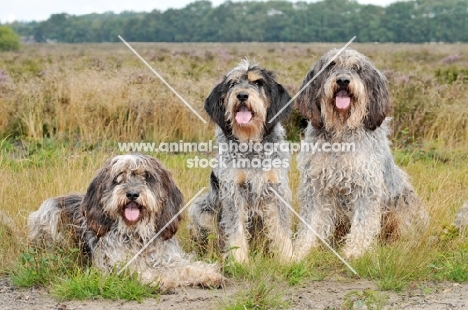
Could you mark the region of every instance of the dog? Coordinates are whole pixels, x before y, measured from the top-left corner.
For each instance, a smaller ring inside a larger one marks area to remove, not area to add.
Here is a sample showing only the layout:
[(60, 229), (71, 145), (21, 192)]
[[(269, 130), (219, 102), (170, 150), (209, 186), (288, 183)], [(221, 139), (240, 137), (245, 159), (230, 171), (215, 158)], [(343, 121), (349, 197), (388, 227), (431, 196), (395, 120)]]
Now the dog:
[[(213, 168), (210, 179), (210, 192), (196, 200), (190, 207), (191, 231), (195, 240), (204, 245), (209, 235), (213, 234), (218, 237), (219, 245), (224, 251), (225, 257), (229, 256), (239, 263), (246, 263), (249, 259), (249, 246), (254, 236), (263, 236), (260, 240), (267, 240), (270, 249), (282, 259), (290, 260), (292, 253), (290, 222), (290, 213), (287, 207), (280, 202), (270, 188), (274, 188), (286, 201), (291, 202), (291, 192), (288, 185), (289, 152), (271, 150), (271, 145), (284, 142), (285, 132), (280, 122), (290, 113), (291, 107), (287, 104), (291, 98), (283, 86), (276, 81), (273, 73), (248, 60), (243, 60), (237, 67), (230, 71), (212, 91), (206, 100), (204, 108), (216, 125), (216, 138), (219, 148), (216, 160), (217, 165)], [(271, 163), (276, 163), (276, 167), (266, 167)]]
[[(129, 260), (160, 231), (160, 235), (143, 251), (129, 267), (131, 271), (139, 272), (143, 283), (158, 285), (164, 290), (180, 286), (199, 286), (213, 287), (221, 285), (223, 278), (217, 265), (193, 261), (189, 255), (183, 252), (175, 236), (182, 216), (177, 216), (183, 202), (183, 198), (170, 173), (162, 164), (152, 157), (138, 154), (129, 154), (116, 156), (108, 160), (92, 181), (85, 194), (74, 194), (49, 199), (43, 202), (38, 210), (30, 214), (28, 222), (29, 232), (29, 239), (33, 245), (50, 247), (54, 245), (67, 246), (67, 240), (71, 239), (79, 245), (83, 254), (89, 257), (93, 265), (104, 272), (110, 272), (114, 269), (122, 267)], [(176, 218), (166, 227), (167, 223), (174, 217)]]
[[(390, 118), (386, 117), (391, 110), (391, 104), (385, 78), (365, 56), (353, 49), (346, 49), (334, 59), (337, 49), (332, 49), (324, 54), (306, 75), (301, 88), (305, 87), (304, 91), (297, 97), (296, 108), (310, 120), (305, 132), (304, 145), (316, 145), (320, 150), (302, 149), (298, 156), (298, 166), (301, 176), (298, 198), (300, 202), (300, 214), (315, 232), (326, 241), (333, 235), (338, 239), (344, 236), (345, 240), (343, 251), (346, 258), (357, 258), (364, 254), (379, 235), (391, 239), (398, 237), (404, 232), (428, 225), (429, 216), (408, 180), (407, 174), (394, 164), (388, 139)], [(294, 258), (299, 260), (305, 257), (311, 249), (319, 245), (317, 236), (302, 222), (298, 228), (295, 243)], [(308, 82), (323, 69), (323, 71), (307, 86)]]

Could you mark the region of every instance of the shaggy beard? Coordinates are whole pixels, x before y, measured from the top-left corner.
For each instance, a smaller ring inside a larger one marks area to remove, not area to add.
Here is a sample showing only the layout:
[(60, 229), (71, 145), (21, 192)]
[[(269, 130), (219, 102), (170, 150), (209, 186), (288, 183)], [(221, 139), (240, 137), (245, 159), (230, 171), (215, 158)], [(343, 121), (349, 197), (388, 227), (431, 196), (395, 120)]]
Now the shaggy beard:
[(324, 88), (324, 96), (320, 102), (322, 117), (323, 117), (326, 130), (333, 133), (337, 136), (342, 134), (346, 130), (352, 130), (357, 129), (363, 126), (363, 121), (367, 114), (366, 110), (368, 102), (367, 96), (364, 91), (364, 85), (354, 78), (348, 87), (347, 91), (351, 97), (349, 106), (347, 109), (341, 110), (336, 107), (336, 93), (338, 89), (336, 85), (336, 77), (334, 76), (327, 79)]
[[(231, 125), (233, 135), (240, 141), (257, 140), (261, 139), (263, 135), (266, 117), (266, 110), (264, 101), (258, 96), (250, 93), (248, 102), (243, 103), (239, 103), (235, 95), (231, 95), (228, 105), (226, 116), (227, 120)], [(240, 124), (236, 119), (236, 115), (242, 106), (246, 106), (249, 111), (253, 114), (249, 122), (245, 124)]]
[(113, 193), (112, 197), (106, 200), (107, 203), (103, 205), (103, 209), (116, 221), (117, 232), (121, 235), (132, 236), (131, 238), (137, 237), (147, 240), (153, 237), (155, 233), (154, 229), (160, 209), (155, 196), (151, 193), (146, 192), (142, 192), (139, 198), (136, 202), (139, 206), (140, 210), (140, 214), (136, 223), (130, 223), (125, 218), (123, 209), (131, 202), (123, 195), (118, 193), (118, 188)]

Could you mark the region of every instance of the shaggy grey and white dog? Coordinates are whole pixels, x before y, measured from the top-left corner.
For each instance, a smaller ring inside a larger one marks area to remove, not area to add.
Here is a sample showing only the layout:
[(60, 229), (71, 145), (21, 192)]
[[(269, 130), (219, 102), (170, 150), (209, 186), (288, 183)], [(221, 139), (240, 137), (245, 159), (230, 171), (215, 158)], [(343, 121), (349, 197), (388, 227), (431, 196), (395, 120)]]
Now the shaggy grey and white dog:
[(457, 214), (456, 219), (454, 225), (459, 229), (466, 229), (467, 226), (468, 228), (468, 202), (465, 202), (460, 209)]
[(290, 212), (268, 188), (273, 187), (286, 201), (291, 202), (291, 194), (288, 184), (289, 153), (271, 149), (272, 144), (284, 142), (284, 130), (280, 122), (290, 111), (290, 107), (285, 108), (271, 123), (268, 122), (289, 102), (290, 97), (286, 90), (276, 81), (272, 72), (261, 68), (257, 65), (245, 60), (226, 75), (221, 83), (214, 88), (205, 102), (205, 109), (213, 121), (217, 124), (216, 137), (220, 149), (216, 158), (217, 165), (211, 173), (211, 189), (209, 193), (195, 201), (189, 212), (192, 223), (192, 233), (198, 241), (204, 243), (210, 233), (219, 237), (220, 246), (238, 262), (242, 263), (248, 261), (249, 244), (253, 236), (261, 235), (265, 236), (273, 253), (277, 253), (281, 259), (290, 259), (292, 254), (290, 223)]
[(160, 284), (163, 289), (184, 285), (219, 286), (223, 279), (216, 265), (193, 261), (180, 247), (175, 236), (181, 219), (180, 215), (165, 228), (164, 227), (179, 211), (183, 202), (183, 197), (168, 171), (155, 159), (148, 156), (131, 154), (117, 156), (107, 161), (92, 182), (84, 195), (78, 194), (52, 198), (45, 201), (38, 210), (29, 215), (29, 239), (33, 244), (49, 246), (53, 244), (66, 245), (69, 238), (79, 244), (85, 254), (89, 255), (93, 265), (105, 272), (109, 272), (114, 268), (120, 268), (128, 261), (152, 238), (163, 228), (162, 232), (129, 267), (131, 271), (137, 271), (144, 283)]
[[(408, 180), (406, 173), (396, 166), (393, 160), (388, 139), (390, 118), (385, 119), (391, 108), (390, 101), (385, 78), (365, 56), (354, 50), (346, 49), (298, 96), (296, 104), (299, 111), (307, 117), (310, 121), (305, 133), (305, 143), (319, 147), (316, 151), (302, 149), (298, 157), (298, 164), (301, 174), (301, 181), (298, 195), (300, 203), (300, 214), (306, 221), (322, 238), (327, 239), (333, 235), (337, 237), (345, 235), (344, 255), (348, 258), (359, 257), (370, 247), (379, 234), (384, 237), (396, 237), (405, 231), (426, 225), (428, 219), (428, 215)], [(299, 228), (295, 245), (294, 258), (300, 259), (307, 255), (311, 249), (319, 245), (318, 239), (303, 223)], [(308, 73), (303, 82), (303, 87), (330, 61), (338, 50), (332, 49), (324, 54)], [(336, 152), (324, 152), (332, 149)]]

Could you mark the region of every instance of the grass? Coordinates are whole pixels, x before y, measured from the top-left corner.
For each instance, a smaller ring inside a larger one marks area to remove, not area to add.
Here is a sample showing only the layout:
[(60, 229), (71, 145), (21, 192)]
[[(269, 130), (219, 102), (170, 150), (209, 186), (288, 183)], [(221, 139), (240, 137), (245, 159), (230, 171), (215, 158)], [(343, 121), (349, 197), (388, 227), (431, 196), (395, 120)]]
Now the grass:
[(90, 268), (83, 271), (78, 271), (70, 277), (60, 279), (53, 287), (52, 294), (61, 300), (68, 300), (75, 299), (80, 300), (100, 298), (114, 300), (134, 300), (140, 302), (145, 298), (159, 298), (159, 292), (158, 287), (151, 287), (147, 285), (142, 285), (138, 278), (137, 274), (118, 276), (115, 273), (104, 275), (98, 270)]
[[(96, 172), (108, 158), (119, 153), (118, 142), (141, 142), (205, 141), (213, 138), (213, 125), (205, 126), (123, 46), (118, 44), (97, 45), (44, 45), (26, 46), (22, 52), (1, 53), (0, 69), (5, 71), (9, 78), (0, 80), (0, 113), (6, 116), (0, 119), (0, 169), (2, 208), (0, 215), (0, 273), (10, 274), (16, 286), (47, 286), (58, 299), (79, 299), (100, 298), (141, 300), (147, 297), (158, 297), (154, 288), (138, 285), (133, 275), (101, 275), (78, 259), (74, 248), (43, 252), (29, 248), (26, 242), (26, 222), (28, 214), (39, 206), (46, 198), (72, 192), (83, 192)], [(424, 45), (356, 44), (355, 48), (369, 56), (388, 78), (394, 107), (393, 144), (395, 160), (409, 175), (415, 189), (426, 204), (432, 219), (429, 231), (418, 238), (377, 245), (363, 257), (352, 262), (360, 277), (374, 281), (381, 290), (401, 291), (414, 284), (429, 281), (468, 282), (468, 233), (456, 231), (451, 225), (459, 208), (468, 198), (468, 112), (465, 73), (468, 67), (468, 45)], [(285, 44), (282, 48), (272, 43), (252, 44), (240, 46), (232, 44), (135, 44), (136, 48), (196, 110), (202, 111), (204, 99), (216, 82), (244, 56), (254, 57), (264, 66), (276, 71), (280, 82), (293, 94), (297, 91), (303, 76), (320, 54), (333, 45), (327, 44)], [(251, 264), (241, 266), (222, 259), (213, 239), (199, 259), (221, 262), (224, 274), (240, 288), (232, 299), (222, 301), (218, 306), (224, 309), (270, 309), (291, 307), (285, 292), (289, 288), (305, 286), (311, 281), (340, 278), (352, 281), (356, 279), (326, 248), (316, 251), (300, 263), (285, 265), (261, 250), (251, 253)], [(208, 185), (210, 169), (187, 168), (187, 161), (193, 154), (152, 153), (169, 168), (187, 201), (201, 188)], [(377, 307), (382, 299), (369, 292), (355, 292), (344, 299), (354, 306), (370, 302)], [(301, 118), (296, 115), (287, 121), (288, 139), (299, 140)], [(185, 220), (178, 233), (179, 242), (189, 252), (198, 247), (190, 240)], [(299, 186), (299, 175), (293, 159), (290, 175), (290, 185), (294, 194)], [(455, 64), (444, 64), (440, 60), (450, 54), (460, 54), (460, 60)], [(209, 158), (211, 154), (194, 154), (200, 157)], [(293, 206), (299, 208), (296, 199)]]
[(289, 308), (289, 304), (285, 301), (280, 293), (278, 293), (278, 289), (273, 285), (265, 280), (256, 282), (245, 290), (241, 290), (234, 296), (233, 300), (227, 301), (224, 305), (220, 305), (220, 309), (229, 310), (243, 310), (247, 309), (251, 310), (262, 309), (284, 309)]
[(404, 243), (378, 247), (375, 251), (367, 253), (365, 256), (355, 261), (354, 263), (356, 270), (362, 277), (374, 280), (381, 290), (402, 291), (409, 283), (423, 279), (430, 279), (428, 265), (434, 258), (434, 254), (421, 246), (411, 247)]
[(58, 248), (52, 251), (42, 251), (32, 248), (30, 248), (22, 254), (14, 269), (10, 270), (10, 274), (14, 284), (20, 287), (30, 287), (36, 285), (48, 285), (56, 281), (59, 276), (64, 275), (70, 275), (78, 268), (83, 267), (83, 263), (78, 249), (74, 248), (66, 249), (66, 250)]
[(71, 247), (66, 249), (58, 248), (52, 250), (42, 251), (37, 249), (31, 248), (24, 252), (16, 263), (15, 268), (11, 269), (9, 273), (14, 285), (20, 287), (47, 286), (51, 288), (51, 294), (61, 300), (70, 300), (75, 299), (80, 300), (101, 298), (115, 300), (135, 300), (139, 302), (148, 297), (159, 297), (159, 292), (158, 287), (153, 287), (145, 285), (140, 282), (137, 274), (124, 273), (120, 276), (115, 273), (103, 274), (98, 270), (88, 267), (86, 262), (80, 254), (79, 249)]

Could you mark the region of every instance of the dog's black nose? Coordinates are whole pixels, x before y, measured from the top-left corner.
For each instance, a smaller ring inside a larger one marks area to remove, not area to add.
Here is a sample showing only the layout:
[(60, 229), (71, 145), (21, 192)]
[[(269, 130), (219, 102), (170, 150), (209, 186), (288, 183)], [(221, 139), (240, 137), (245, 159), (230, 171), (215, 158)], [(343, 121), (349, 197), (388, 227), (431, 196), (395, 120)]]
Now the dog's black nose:
[(249, 96), (247, 92), (239, 92), (237, 95), (237, 99), (241, 101), (245, 101), (247, 100)]
[(139, 192), (135, 191), (127, 191), (126, 193), (126, 197), (131, 200), (135, 200), (139, 198)]
[(336, 83), (341, 87), (348, 86), (350, 82), (349, 78), (342, 76), (341, 76), (337, 78)]

